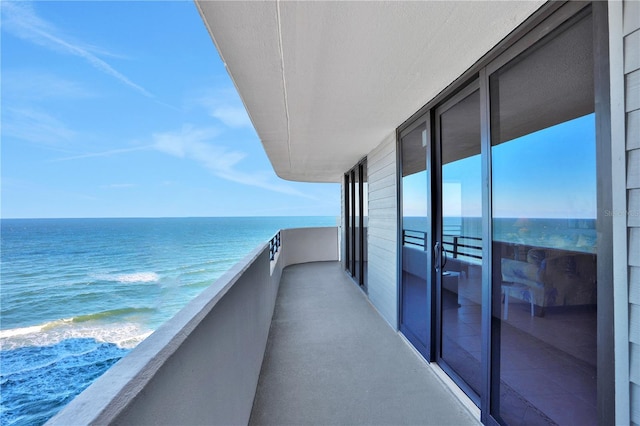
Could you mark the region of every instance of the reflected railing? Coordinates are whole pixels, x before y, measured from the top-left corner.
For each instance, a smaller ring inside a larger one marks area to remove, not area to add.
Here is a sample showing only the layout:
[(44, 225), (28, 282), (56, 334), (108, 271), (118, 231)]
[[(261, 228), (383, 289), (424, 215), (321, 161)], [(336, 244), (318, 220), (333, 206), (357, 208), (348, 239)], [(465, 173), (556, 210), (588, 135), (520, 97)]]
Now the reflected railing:
[(443, 247), (447, 252), (451, 254), (453, 258), (458, 258), (462, 256), (482, 260), (482, 238), (460, 235), (443, 234)]
[[(482, 260), (482, 238), (478, 237), (449, 234), (443, 234), (443, 248), (454, 258), (458, 258), (463, 257)], [(427, 232), (418, 230), (406, 229), (402, 229), (402, 246), (411, 246), (415, 248), (420, 248), (425, 250)]]
[(403, 246), (407, 245), (422, 248), (424, 251), (427, 233), (423, 231), (414, 230), (408, 229), (402, 229), (402, 244)]

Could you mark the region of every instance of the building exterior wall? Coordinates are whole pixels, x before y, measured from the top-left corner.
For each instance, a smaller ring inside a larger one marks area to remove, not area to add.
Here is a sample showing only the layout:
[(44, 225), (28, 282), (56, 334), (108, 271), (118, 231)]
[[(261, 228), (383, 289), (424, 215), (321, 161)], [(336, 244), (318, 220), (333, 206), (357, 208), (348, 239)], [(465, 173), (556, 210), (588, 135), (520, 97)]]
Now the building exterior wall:
[(623, 4), (624, 64), (625, 84), (626, 141), (627, 157), (627, 198), (628, 202), (627, 215), (628, 237), (629, 292), (629, 322), (630, 378), (630, 417), (633, 424), (640, 425), (640, 1), (626, 0)]
[(368, 156), (369, 201), (368, 236), (368, 272), (369, 276), (368, 287), (368, 293), (370, 300), (384, 318), (394, 329), (398, 329), (397, 254), (397, 179), (396, 139), (395, 132), (383, 140)]

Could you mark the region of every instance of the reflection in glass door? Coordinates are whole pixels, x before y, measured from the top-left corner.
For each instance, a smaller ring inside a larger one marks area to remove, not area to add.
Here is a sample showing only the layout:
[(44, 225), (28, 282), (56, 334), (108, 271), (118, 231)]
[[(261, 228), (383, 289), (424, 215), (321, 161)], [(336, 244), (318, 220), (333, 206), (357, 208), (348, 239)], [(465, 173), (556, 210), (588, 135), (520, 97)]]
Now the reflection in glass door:
[(351, 247), (352, 243), (351, 220), (352, 215), (351, 188), (350, 173), (346, 173), (344, 179), (344, 195), (345, 217), (345, 230), (344, 234), (345, 242), (344, 246), (345, 260), (345, 268), (348, 272), (352, 270), (351, 262), (352, 256), (352, 252)]
[(358, 284), (366, 291), (368, 272), (367, 268), (368, 262), (367, 248), (368, 210), (368, 185), (367, 162), (364, 160), (345, 175), (345, 210), (346, 214), (345, 239), (346, 258), (345, 261), (346, 268)]
[(362, 222), (361, 227), (361, 261), (360, 265), (361, 267), (359, 284), (367, 291), (368, 277), (368, 203), (368, 174), (367, 161), (365, 160), (359, 166), (361, 177), (361, 188), (362, 192), (361, 199), (362, 200), (361, 205), (362, 210), (361, 219)]
[(354, 184), (353, 195), (354, 202), (353, 219), (353, 227), (354, 231), (353, 236), (353, 257), (354, 261), (352, 274), (357, 282), (360, 282), (361, 276), (361, 246), (362, 241), (361, 236), (361, 207), (362, 195), (360, 183), (361, 181), (360, 171), (357, 165), (352, 172), (352, 176)]
[[(612, 418), (613, 406), (602, 393), (598, 398), (598, 374), (602, 389), (609, 389), (608, 347), (598, 347), (598, 325), (605, 336), (613, 319), (606, 304), (598, 305), (598, 297), (606, 301), (611, 295), (607, 282), (597, 280), (597, 261), (608, 270), (610, 250), (597, 237), (607, 231), (595, 229), (598, 216), (596, 153), (596, 122), (607, 123), (606, 114), (596, 120), (594, 74), (607, 60), (594, 61), (593, 5), (569, 2), (477, 71), (479, 78), (429, 110), (428, 115), (411, 123), (400, 132), (401, 278), (401, 331), (427, 359), (434, 359), (482, 410), (482, 419), (488, 424), (519, 425), (596, 424), (599, 416)], [(597, 89), (601, 94), (609, 88), (605, 85)], [(431, 119), (435, 129), (431, 141)]]
[(401, 308), (400, 329), (405, 336), (422, 355), (429, 360), (430, 313), (430, 298), (428, 294), (428, 280), (430, 247), (428, 203), (427, 149), (428, 145), (427, 126), (423, 121), (419, 126), (409, 132), (401, 138), (401, 169), (402, 173), (401, 192), (402, 225), (401, 244)]
[(490, 76), (492, 187), (492, 386), (491, 415), (501, 423), (512, 425), (537, 424), (597, 424), (596, 346), (597, 306), (596, 277), (596, 218), (597, 214), (592, 19), (587, 15), (565, 30), (544, 39), (528, 51), (500, 68)]
[(436, 246), (439, 299), (439, 336), (438, 359), (443, 368), (458, 381), (460, 385), (478, 405), (482, 384), (481, 353), (482, 332), (481, 328), (482, 294), (482, 223), (481, 158), (480, 99), (477, 83), (465, 90), (454, 99), (437, 110), (440, 151), (438, 158), (441, 164), (440, 175), (440, 208), (436, 207), (437, 222), (439, 227)]

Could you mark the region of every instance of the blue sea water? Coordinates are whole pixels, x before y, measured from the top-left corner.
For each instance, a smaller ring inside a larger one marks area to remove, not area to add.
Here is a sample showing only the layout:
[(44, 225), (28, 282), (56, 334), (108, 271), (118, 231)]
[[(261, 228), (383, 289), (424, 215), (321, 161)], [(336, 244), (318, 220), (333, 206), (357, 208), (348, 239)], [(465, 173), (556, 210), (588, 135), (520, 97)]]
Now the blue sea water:
[(0, 296), (0, 425), (39, 425), (45, 422), (140, 342), (259, 244), (271, 238), (279, 229), (314, 226), (336, 226), (336, 217), (239, 217), (233, 218), (105, 219), (1, 219), (0, 224), (1, 245)]

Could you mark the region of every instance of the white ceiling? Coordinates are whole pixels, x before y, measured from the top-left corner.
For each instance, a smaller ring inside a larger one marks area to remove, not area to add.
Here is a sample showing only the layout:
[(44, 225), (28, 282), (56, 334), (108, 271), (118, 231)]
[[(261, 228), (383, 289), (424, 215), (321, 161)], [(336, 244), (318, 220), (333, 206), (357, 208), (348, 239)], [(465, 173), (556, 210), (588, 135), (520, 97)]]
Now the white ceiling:
[(340, 182), (344, 173), (394, 131), (399, 125), (452, 82), (544, 3), (544, 1), (512, 2), (500, 1), (404, 2), (380, 1), (372, 2), (302, 1), (232, 2), (196, 0), (197, 6), (247, 110), (276, 173), (284, 179), (313, 182)]

